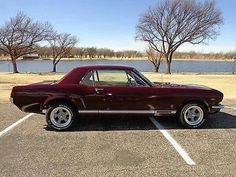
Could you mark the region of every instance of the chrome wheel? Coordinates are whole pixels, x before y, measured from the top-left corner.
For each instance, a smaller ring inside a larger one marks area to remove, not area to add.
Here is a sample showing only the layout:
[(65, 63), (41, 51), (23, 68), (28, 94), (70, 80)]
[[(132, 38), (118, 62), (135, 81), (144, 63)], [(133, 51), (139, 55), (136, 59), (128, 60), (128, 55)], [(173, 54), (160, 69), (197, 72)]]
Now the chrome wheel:
[(193, 105), (189, 107), (184, 111), (183, 115), (184, 113), (184, 119), (187, 124), (193, 126), (195, 126), (201, 123), (204, 118), (204, 112), (201, 107), (196, 105)]
[(50, 120), (53, 125), (57, 127), (62, 128), (66, 127), (70, 124), (72, 120), (72, 116), (71, 111), (66, 108), (67, 107), (56, 107), (51, 111), (50, 116)]

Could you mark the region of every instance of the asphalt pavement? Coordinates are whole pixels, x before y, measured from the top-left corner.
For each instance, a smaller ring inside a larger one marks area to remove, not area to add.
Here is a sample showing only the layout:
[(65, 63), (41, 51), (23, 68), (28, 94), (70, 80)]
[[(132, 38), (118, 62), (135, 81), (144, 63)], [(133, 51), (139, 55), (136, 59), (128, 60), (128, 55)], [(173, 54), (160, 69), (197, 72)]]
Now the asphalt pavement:
[[(151, 176), (236, 176), (236, 107), (233, 101), (227, 102), (228, 107), (224, 109), (221, 113), (210, 115), (204, 127), (195, 130), (182, 128), (174, 118), (155, 118), (155, 120), (161, 127), (156, 126), (148, 117), (123, 117), (119, 116), (115, 117), (81, 117), (77, 125), (72, 131), (66, 132), (55, 132), (48, 128), (43, 115), (31, 115), (16, 125), (0, 136), (0, 177), (9, 177), (54, 176)], [(1, 116), (0, 123), (0, 132), (6, 131), (4, 130), (29, 114), (21, 112), (13, 105), (6, 103), (0, 105)], [(184, 157), (186, 154), (195, 164), (188, 164)]]

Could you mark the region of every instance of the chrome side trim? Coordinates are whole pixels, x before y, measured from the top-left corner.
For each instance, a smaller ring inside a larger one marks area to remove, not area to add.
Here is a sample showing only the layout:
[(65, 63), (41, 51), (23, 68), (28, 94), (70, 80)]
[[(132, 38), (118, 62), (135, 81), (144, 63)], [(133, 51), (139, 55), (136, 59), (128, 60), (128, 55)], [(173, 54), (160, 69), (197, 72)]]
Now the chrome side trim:
[(167, 115), (172, 114), (170, 115), (176, 114), (177, 111), (175, 110), (157, 110), (154, 115), (155, 116)]
[(39, 105), (39, 103), (31, 103), (33, 104), (26, 105), (21, 108), (22, 111), (24, 111), (28, 108), (36, 105)]
[(155, 116), (163, 115), (174, 114), (178, 111), (174, 110), (79, 110), (78, 112), (82, 114), (100, 114), (98, 113), (103, 114), (153, 114)]
[(154, 114), (155, 112), (155, 110), (99, 110), (99, 113), (106, 114), (111, 114), (109, 113), (114, 114), (120, 114), (118, 113), (125, 114)]
[(98, 114), (99, 113), (98, 110), (80, 110), (77, 112), (84, 114)]
[(212, 109), (221, 109), (225, 108), (225, 106), (221, 104), (213, 106), (212, 105)]

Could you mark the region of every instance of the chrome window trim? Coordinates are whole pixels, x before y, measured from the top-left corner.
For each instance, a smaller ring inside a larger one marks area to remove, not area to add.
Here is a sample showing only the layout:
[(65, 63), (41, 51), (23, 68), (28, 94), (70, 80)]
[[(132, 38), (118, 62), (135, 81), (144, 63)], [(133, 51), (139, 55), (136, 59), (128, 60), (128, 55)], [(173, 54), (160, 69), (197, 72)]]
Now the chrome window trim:
[[(150, 87), (150, 85), (141, 77), (139, 76), (141, 75), (139, 75), (132, 70), (126, 70), (128, 80), (129, 80), (128, 76), (129, 74), (131, 78), (132, 77), (134, 79), (135, 83), (135, 85), (129, 85), (129, 87)], [(145, 84), (146, 85), (139, 85), (136, 81), (135, 77)]]
[(146, 84), (147, 83), (149, 86), (153, 87), (155, 84), (152, 82), (142, 74), (142, 73), (135, 69), (131, 70), (136, 74), (141, 78), (142, 78), (143, 82), (144, 80)]
[[(97, 75), (98, 80), (100, 83), (100, 76), (99, 71), (102, 71), (100, 72), (105, 71), (123, 71), (126, 75), (127, 77), (127, 71), (124, 69), (111, 69), (107, 68), (109, 69), (96, 69), (95, 71)], [(95, 87), (121, 87), (118, 85), (98, 85), (94, 84)], [(130, 87), (128, 86), (121, 86), (124, 87)], [(128, 77), (127, 80), (128, 82)]]
[[(95, 71), (94, 70), (90, 70), (86, 72), (80, 81), (79, 84), (82, 85), (89, 87), (94, 87), (95, 86), (94, 77), (94, 73)], [(85, 78), (86, 78), (89, 73), (91, 73), (91, 75), (93, 79), (93, 85), (87, 85), (82, 83)]]
[[(86, 75), (90, 72), (92, 71), (93, 73), (92, 72), (93, 80), (93, 87), (150, 87), (150, 84), (137, 73), (133, 70), (119, 69), (95, 69), (97, 70), (92, 70), (86, 73)], [(96, 83), (95, 81), (95, 77), (97, 77), (97, 80), (100, 81), (99, 75), (98, 71), (105, 71), (103, 70), (115, 71), (113, 70), (118, 71), (123, 71), (125, 72), (127, 77), (127, 82), (128, 80), (128, 74), (132, 75), (131, 78), (132, 76), (134, 79), (134, 75), (147, 85), (144, 86), (140, 85), (137, 84), (136, 79), (135, 81), (136, 85), (134, 86), (127, 86), (111, 85), (98, 85), (94, 84)], [(85, 76), (81, 79), (80, 83), (83, 79), (85, 79), (83, 78), (87, 76)]]

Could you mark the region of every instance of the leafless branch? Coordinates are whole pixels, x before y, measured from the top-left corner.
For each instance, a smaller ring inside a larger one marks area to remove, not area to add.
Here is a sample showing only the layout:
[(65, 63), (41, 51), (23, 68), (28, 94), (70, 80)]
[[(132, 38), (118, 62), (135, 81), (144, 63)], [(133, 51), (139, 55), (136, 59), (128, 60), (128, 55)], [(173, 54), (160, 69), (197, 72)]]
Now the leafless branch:
[(141, 16), (138, 23), (136, 27), (136, 39), (144, 41), (148, 43), (152, 49), (160, 53), (161, 52), (165, 57), (168, 65), (167, 72), (170, 73), (170, 64), (172, 60), (173, 53), (178, 49), (178, 47), (185, 43), (197, 44), (204, 43), (208, 39), (215, 39), (218, 34), (218, 29), (219, 25), (223, 23), (221, 11), (215, 7), (215, 1), (211, 0), (206, 0), (202, 3), (195, 0), (164, 0), (153, 8), (149, 8), (146, 13)]
[(66, 57), (66, 55), (68, 55), (73, 48), (78, 42), (78, 40), (76, 36), (71, 36), (73, 35), (65, 33), (59, 34), (56, 33), (52, 35), (48, 41), (50, 45), (50, 47), (52, 51), (53, 63), (53, 72), (56, 72), (56, 65), (60, 62), (61, 58)]
[(16, 16), (12, 18), (8, 21), (4, 25), (0, 27), (0, 50), (1, 50), (10, 55), (13, 65), (14, 72), (19, 72), (17, 71), (16, 60), (19, 58), (25, 55), (34, 53), (36, 44), (41, 41), (46, 39), (50, 34), (53, 30), (52, 26), (48, 23), (43, 23), (35, 21), (21, 12), (19, 12)]
[(152, 63), (155, 68), (156, 73), (157, 72), (159, 71), (159, 66), (160, 68), (161, 61), (163, 57), (163, 53), (162, 52), (158, 52), (153, 49), (154, 48), (149, 47), (146, 51), (146, 56), (147, 56), (149, 61)]

